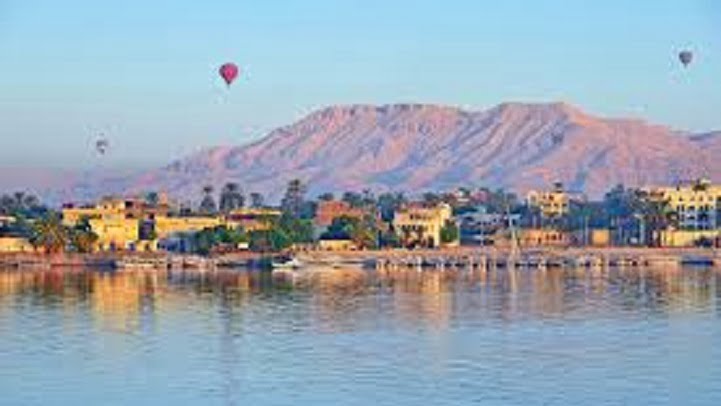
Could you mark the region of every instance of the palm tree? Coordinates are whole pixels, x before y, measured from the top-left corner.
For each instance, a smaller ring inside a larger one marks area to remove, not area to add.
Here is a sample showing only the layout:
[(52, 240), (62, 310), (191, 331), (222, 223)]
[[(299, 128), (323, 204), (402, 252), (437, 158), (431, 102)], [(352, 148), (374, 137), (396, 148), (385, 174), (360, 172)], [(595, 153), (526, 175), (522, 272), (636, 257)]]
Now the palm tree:
[(59, 215), (52, 213), (34, 222), (32, 229), (31, 243), (36, 249), (41, 248), (47, 253), (58, 253), (64, 251), (69, 241), (69, 234), (67, 228), (62, 224)]
[(294, 217), (300, 217), (305, 199), (306, 188), (300, 179), (293, 179), (288, 183), (285, 194), (281, 202), (282, 210)]
[(233, 182), (227, 182), (224, 186), (221, 192), (219, 205), (220, 207), (220, 211), (226, 213), (244, 206), (244, 198), (240, 188), (238, 184)]
[(251, 206), (255, 208), (260, 208), (264, 206), (264, 198), (262, 194), (257, 192), (254, 192), (250, 194), (250, 196)]
[(159, 203), (160, 198), (158, 193), (154, 191), (151, 191), (146, 194), (145, 198), (145, 202), (151, 207), (157, 207)]
[(87, 218), (83, 218), (75, 227), (69, 230), (69, 236), (70, 242), (75, 251), (83, 253), (88, 253), (92, 252), (99, 237), (93, 230)]
[(212, 214), (217, 212), (217, 206), (215, 200), (212, 195), (214, 189), (212, 185), (207, 185), (203, 187), (203, 197), (199, 209), (201, 213), (208, 214)]

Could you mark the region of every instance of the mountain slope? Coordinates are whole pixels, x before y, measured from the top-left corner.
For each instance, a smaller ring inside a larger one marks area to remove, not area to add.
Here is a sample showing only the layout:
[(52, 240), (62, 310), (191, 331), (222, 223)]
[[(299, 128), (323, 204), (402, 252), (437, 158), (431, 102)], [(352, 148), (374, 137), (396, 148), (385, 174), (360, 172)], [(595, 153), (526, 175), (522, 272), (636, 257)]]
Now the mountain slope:
[(90, 197), (105, 193), (132, 193), (147, 190), (163, 190), (186, 199), (197, 199), (204, 184), (218, 185), (228, 181), (236, 181), (247, 191), (259, 191), (274, 199), (280, 196), (287, 181), (299, 177), (309, 185), (311, 193), (364, 189), (417, 192), (430, 189), (446, 189), (458, 186), (504, 187), (522, 192), (530, 188), (547, 186), (558, 179), (574, 189), (597, 197), (615, 184), (622, 183), (631, 186), (670, 183), (699, 176), (708, 176), (719, 179), (721, 167), (713, 158), (711, 144), (721, 147), (721, 138), (710, 135), (687, 136), (663, 127), (636, 120), (602, 119), (588, 115), (564, 103), (544, 104), (506, 103), (486, 111), (471, 112), (449, 107), (427, 105), (349, 106), (328, 108), (314, 113), (295, 124), (275, 130), (261, 140), (246, 146), (211, 148), (156, 170), (114, 181), (110, 188), (101, 179), (89, 180), (75, 187), (75, 192)]

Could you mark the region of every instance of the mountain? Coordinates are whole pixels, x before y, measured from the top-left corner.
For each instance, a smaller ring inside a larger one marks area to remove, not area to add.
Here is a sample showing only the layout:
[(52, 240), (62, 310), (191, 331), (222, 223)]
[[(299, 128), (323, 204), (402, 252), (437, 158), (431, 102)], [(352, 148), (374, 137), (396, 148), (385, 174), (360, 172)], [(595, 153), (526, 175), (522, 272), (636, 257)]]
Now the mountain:
[(485, 111), (475, 112), (444, 106), (409, 104), (378, 106), (358, 105), (327, 108), (313, 113), (296, 123), (273, 131), (263, 139), (248, 145), (209, 148), (159, 169), (113, 180), (88, 178), (72, 187), (71, 192), (78, 196), (93, 197), (106, 193), (136, 193), (147, 190), (165, 190), (172, 196), (197, 201), (202, 185), (211, 184), (218, 188), (227, 181), (238, 182), (246, 192), (257, 191), (272, 199), (279, 199), (287, 181), (297, 177), (307, 183), (311, 194), (369, 188), (376, 191), (395, 190), (413, 193), (431, 189), (444, 190), (460, 186), (501, 187), (523, 192), (531, 188), (548, 187), (553, 181), (562, 181), (571, 189), (597, 197), (616, 184), (635, 186), (673, 183), (703, 175), (721, 181), (721, 161), (714, 159), (714, 152), (721, 151), (721, 133), (691, 135), (639, 120), (598, 118), (565, 103), (538, 104), (506, 103)]

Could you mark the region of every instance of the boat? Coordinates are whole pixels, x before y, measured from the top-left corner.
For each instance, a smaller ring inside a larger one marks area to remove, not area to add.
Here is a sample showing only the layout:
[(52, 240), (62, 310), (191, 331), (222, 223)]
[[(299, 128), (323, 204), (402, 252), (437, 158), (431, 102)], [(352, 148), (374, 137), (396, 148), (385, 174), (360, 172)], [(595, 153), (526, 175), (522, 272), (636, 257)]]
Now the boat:
[(140, 257), (126, 256), (116, 261), (116, 269), (167, 269), (168, 265), (167, 259), (163, 258), (154, 258)]
[(286, 270), (293, 269), (297, 269), (301, 268), (303, 264), (295, 257), (283, 257), (281, 258), (277, 258), (273, 260), (271, 264), (273, 269), (282, 269)]

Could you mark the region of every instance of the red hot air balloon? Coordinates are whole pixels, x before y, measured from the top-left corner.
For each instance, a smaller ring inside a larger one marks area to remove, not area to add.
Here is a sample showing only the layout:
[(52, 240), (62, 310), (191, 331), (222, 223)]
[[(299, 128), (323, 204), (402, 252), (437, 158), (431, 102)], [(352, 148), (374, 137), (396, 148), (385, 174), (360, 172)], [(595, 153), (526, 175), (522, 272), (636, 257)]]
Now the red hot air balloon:
[(219, 74), (229, 87), (237, 77), (239, 73), (239, 69), (236, 64), (230, 63), (224, 63), (219, 69)]
[(685, 67), (686, 67), (692, 62), (693, 58), (693, 54), (692, 52), (688, 50), (684, 50), (679, 53), (679, 59), (684, 66)]

